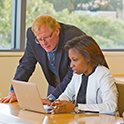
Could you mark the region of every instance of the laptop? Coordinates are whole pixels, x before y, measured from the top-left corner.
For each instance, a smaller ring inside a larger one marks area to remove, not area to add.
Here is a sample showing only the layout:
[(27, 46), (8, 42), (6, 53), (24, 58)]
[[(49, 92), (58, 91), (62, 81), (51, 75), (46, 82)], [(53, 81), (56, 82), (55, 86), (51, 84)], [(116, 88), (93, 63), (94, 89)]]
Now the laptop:
[(21, 106), (19, 107), (26, 110), (33, 111), (43, 113), (51, 113), (51, 111), (53, 108), (53, 107), (45, 105), (43, 105), (37, 86), (35, 83), (26, 82), (22, 81), (12, 80), (12, 84), (17, 98), (19, 106)]

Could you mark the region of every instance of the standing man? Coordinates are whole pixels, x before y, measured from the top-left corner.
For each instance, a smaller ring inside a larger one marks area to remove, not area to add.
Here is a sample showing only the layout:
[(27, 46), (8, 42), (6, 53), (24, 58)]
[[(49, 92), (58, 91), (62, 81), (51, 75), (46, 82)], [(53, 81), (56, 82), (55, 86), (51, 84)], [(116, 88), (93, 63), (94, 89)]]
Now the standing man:
[[(48, 96), (46, 99), (42, 99), (43, 103), (44, 104), (48, 104), (52, 102), (57, 99), (62, 92), (63, 92), (70, 81), (73, 74), (73, 73), (70, 67), (69, 68), (70, 62), (67, 51), (63, 50), (65, 43), (69, 40), (70, 40), (75, 37), (82, 35), (85, 35), (85, 33), (76, 27), (71, 25), (67, 25), (62, 23), (58, 23), (54, 18), (48, 15), (44, 15), (37, 17), (34, 21), (32, 27), (30, 27), (27, 31), (27, 42), (25, 52), (23, 56), (20, 60), (19, 62), (19, 66), (17, 68), (16, 73), (14, 78), (15, 80), (28, 81), (35, 69), (35, 66), (37, 62), (39, 63), (49, 84), (48, 89)], [(14, 90), (12, 85), (11, 88), (9, 95), (6, 97), (1, 99), (0, 102), (4, 102), (5, 103), (10, 102), (17, 101), (16, 94), (15, 96)]]

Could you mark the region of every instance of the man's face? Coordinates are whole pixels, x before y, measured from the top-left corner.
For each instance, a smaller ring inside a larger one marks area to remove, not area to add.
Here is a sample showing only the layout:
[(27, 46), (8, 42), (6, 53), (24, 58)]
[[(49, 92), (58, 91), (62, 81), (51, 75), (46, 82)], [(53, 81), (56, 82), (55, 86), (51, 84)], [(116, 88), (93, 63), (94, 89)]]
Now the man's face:
[(59, 31), (58, 26), (54, 32), (49, 26), (43, 26), (45, 25), (41, 26), (40, 30), (36, 36), (37, 39), (42, 47), (42, 49), (43, 47), (46, 52), (50, 52), (55, 49), (56, 46), (58, 42)]

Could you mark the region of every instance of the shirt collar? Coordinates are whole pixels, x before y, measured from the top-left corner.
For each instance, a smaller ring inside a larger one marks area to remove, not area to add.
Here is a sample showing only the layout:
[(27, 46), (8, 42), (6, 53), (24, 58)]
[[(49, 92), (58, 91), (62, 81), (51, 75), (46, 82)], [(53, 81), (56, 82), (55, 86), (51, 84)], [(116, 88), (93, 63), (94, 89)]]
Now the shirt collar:
[[(94, 68), (93, 66), (92, 72), (88, 75), (87, 76), (88, 77), (93, 73), (94, 73), (97, 66), (95, 66)], [(82, 76), (86, 76), (87, 75), (83, 74)]]

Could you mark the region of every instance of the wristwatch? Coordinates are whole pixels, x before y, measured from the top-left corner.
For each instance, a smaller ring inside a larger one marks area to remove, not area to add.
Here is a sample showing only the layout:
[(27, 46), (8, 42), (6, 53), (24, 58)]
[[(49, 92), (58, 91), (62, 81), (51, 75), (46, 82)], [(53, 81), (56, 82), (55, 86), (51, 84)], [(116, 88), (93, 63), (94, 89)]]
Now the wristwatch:
[(77, 105), (76, 105), (73, 110), (74, 110), (75, 113), (79, 113), (80, 112)]
[(46, 98), (51, 102), (55, 101), (49, 96)]

